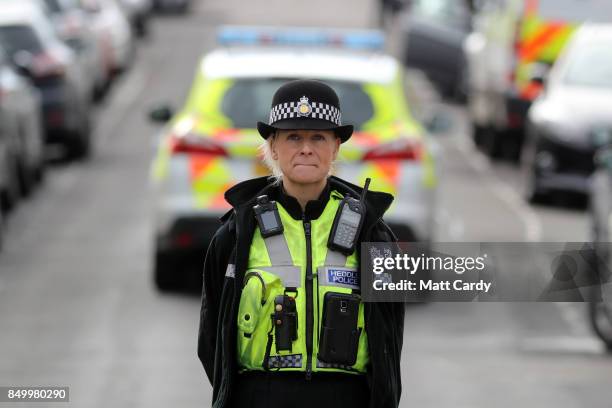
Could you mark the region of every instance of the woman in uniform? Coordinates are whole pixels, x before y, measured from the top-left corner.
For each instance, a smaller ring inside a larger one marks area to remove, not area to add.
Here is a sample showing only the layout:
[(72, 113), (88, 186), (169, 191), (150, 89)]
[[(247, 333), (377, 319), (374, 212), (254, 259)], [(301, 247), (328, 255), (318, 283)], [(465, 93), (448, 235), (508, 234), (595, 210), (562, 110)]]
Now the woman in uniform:
[(394, 408), (398, 406), (401, 392), (400, 359), (403, 335), (404, 306), (396, 303), (363, 303), (360, 296), (360, 242), (395, 242), (395, 236), (381, 218), (394, 197), (382, 192), (368, 191), (331, 175), (332, 166), (342, 144), (352, 136), (353, 126), (342, 125), (339, 100), (333, 89), (322, 82), (311, 80), (295, 80), (282, 85), (274, 95), (268, 123), (258, 122), (258, 130), (264, 141), (262, 147), (264, 159), (274, 175), (245, 181), (229, 189), (224, 196), (233, 208), (222, 219), (223, 224), (213, 238), (206, 255), (198, 346), (198, 354), (213, 388), (213, 407), (306, 407), (310, 408), (347, 407)]

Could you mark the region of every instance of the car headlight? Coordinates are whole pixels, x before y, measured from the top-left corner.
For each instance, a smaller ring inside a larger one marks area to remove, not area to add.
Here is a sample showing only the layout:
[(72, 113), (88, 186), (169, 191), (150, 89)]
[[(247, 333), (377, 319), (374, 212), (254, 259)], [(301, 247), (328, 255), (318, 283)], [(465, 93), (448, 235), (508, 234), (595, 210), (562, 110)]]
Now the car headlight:
[(604, 147), (612, 145), (612, 126), (596, 126), (591, 130), (590, 135), (590, 140), (594, 148), (599, 148)]
[(561, 142), (565, 144), (575, 145), (578, 144), (584, 144), (584, 137), (579, 130), (574, 128), (571, 124), (561, 122), (545, 121), (538, 126), (538, 129), (542, 135), (550, 139)]

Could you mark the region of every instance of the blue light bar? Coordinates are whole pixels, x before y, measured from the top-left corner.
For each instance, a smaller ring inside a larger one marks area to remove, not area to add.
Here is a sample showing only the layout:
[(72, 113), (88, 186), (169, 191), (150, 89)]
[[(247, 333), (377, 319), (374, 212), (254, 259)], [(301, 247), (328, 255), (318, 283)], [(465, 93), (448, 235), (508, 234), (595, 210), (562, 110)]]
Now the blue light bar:
[(266, 27), (225, 26), (220, 28), (217, 34), (217, 42), (223, 46), (240, 45), (248, 46), (259, 45), (321, 47), (335, 47), (358, 50), (384, 50), (385, 35), (380, 31), (376, 30), (352, 30), (330, 29), (300, 28)]

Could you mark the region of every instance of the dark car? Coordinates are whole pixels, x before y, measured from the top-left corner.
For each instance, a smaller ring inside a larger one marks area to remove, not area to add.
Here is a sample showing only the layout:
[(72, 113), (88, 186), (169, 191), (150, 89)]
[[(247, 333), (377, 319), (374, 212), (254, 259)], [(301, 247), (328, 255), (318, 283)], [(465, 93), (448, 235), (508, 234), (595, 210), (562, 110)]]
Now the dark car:
[(2, 49), (0, 47), (0, 194), (1, 210), (5, 211), (11, 208), (21, 196), (26, 196), (42, 177), (44, 166), (44, 157), (39, 95), (37, 90), (31, 86), (28, 80), (20, 76), (12, 67)]
[(95, 31), (92, 26), (91, 18), (81, 6), (78, 0), (44, 0), (48, 13), (57, 33), (61, 40), (71, 47), (83, 71), (88, 90), (94, 100), (99, 99), (103, 93), (110, 79), (105, 62), (105, 50), (103, 44), (99, 42)]
[(403, 13), (401, 21), (402, 36), (404, 41), (403, 52), (403, 60), (406, 65), (424, 71), (433, 83), (438, 86), (444, 95), (462, 98), (465, 93), (463, 82), (465, 64), (464, 60), (463, 43), (465, 38), (471, 29), (471, 10), (468, 1), (460, 0), (413, 0)]
[[(582, 27), (574, 36), (548, 76), (544, 92), (534, 103), (528, 113), (527, 141), (523, 154), (523, 164), (527, 172), (528, 182), (527, 199), (533, 202), (546, 200), (554, 192), (588, 194), (589, 178), (594, 169), (593, 157), (594, 151), (591, 141), (592, 135), (612, 128), (612, 25), (589, 24)], [(543, 78), (533, 78), (541, 82)]]
[(72, 157), (85, 157), (90, 151), (90, 96), (86, 78), (72, 50), (58, 38), (50, 21), (36, 2), (11, 0), (3, 3), (0, 15), (0, 43), (4, 48), (9, 57), (22, 74), (26, 75), (39, 90), (41, 95), (46, 141), (50, 143), (60, 143), (67, 148), (68, 154)]

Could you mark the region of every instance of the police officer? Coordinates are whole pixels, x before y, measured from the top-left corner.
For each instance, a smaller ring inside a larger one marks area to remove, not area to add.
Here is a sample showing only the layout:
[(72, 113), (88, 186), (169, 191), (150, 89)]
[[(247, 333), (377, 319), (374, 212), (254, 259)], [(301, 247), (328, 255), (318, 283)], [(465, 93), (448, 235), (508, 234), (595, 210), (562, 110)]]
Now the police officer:
[(404, 305), (393, 303), (364, 303), (360, 301), (360, 242), (391, 242), (396, 239), (381, 217), (394, 199), (390, 194), (364, 190), (330, 174), (341, 145), (352, 136), (353, 126), (342, 124), (338, 97), (332, 88), (322, 82), (311, 80), (295, 80), (282, 85), (273, 96), (269, 124), (258, 122), (258, 131), (265, 140), (262, 146), (265, 161), (273, 172), (273, 177), (262, 177), (240, 183), (226, 191), (225, 198), (234, 207), (222, 219), (223, 224), (213, 237), (206, 256), (198, 346), (198, 355), (213, 386), (213, 407), (309, 407), (352, 407), (389, 408), (398, 406), (401, 392), (400, 359), (403, 335)]

